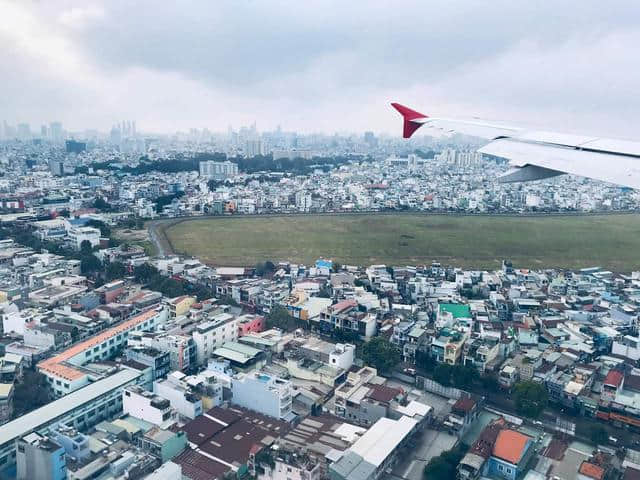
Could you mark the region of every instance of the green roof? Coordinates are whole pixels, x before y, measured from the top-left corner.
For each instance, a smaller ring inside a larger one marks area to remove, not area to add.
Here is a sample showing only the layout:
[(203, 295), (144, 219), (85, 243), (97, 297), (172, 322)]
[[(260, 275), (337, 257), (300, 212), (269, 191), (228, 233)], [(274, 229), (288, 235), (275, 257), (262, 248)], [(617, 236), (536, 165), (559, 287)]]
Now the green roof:
[(451, 313), (454, 319), (463, 318), (471, 318), (471, 313), (469, 305), (459, 304), (452, 304), (446, 303), (444, 304), (440, 304), (439, 308), (441, 313), (444, 312)]

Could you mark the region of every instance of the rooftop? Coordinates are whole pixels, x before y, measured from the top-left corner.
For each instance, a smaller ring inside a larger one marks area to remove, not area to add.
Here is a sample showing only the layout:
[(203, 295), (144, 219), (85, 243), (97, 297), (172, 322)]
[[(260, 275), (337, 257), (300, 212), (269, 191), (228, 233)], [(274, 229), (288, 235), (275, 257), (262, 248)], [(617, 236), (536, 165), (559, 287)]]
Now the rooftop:
[(40, 428), (55, 419), (63, 416), (81, 406), (92, 402), (106, 393), (123, 386), (137, 379), (141, 374), (132, 370), (126, 369), (117, 372), (109, 377), (99, 380), (71, 393), (60, 399), (54, 401), (4, 425), (0, 426), (0, 441), (5, 444)]
[(148, 320), (158, 313), (153, 309), (142, 313), (116, 326), (96, 335), (85, 341), (76, 344), (59, 354), (42, 361), (38, 364), (38, 368), (52, 374), (71, 381), (82, 377), (86, 374), (71, 366), (62, 364), (75, 356), (103, 343), (103, 342), (136, 326)]
[(508, 429), (503, 429), (498, 435), (493, 450), (493, 456), (499, 458), (515, 465), (521, 460), (528, 442), (532, 439), (528, 436), (516, 431)]

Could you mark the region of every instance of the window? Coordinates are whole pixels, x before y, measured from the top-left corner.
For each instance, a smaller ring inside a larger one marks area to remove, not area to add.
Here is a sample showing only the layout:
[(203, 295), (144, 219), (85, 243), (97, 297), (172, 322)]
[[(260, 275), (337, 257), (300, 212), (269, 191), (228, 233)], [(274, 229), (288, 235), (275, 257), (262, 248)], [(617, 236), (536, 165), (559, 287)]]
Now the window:
[(512, 473), (512, 469), (510, 468), (506, 468), (506, 472), (507, 474), (511, 474)]
[(504, 470), (504, 466), (502, 465), (498, 465), (498, 469), (499, 471), (503, 471)]
[(131, 395), (131, 393), (129, 391), (125, 391), (125, 396), (130, 397)]

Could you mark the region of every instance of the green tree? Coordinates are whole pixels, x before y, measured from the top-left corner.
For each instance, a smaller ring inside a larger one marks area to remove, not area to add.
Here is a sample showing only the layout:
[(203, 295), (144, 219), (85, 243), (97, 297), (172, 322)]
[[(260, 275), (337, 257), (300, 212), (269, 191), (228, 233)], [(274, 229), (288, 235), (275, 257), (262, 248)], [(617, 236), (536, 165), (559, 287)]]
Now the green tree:
[(381, 372), (385, 372), (391, 370), (401, 359), (400, 349), (386, 339), (386, 338), (378, 336), (373, 338), (364, 344), (361, 355), (362, 359), (365, 363), (373, 366)]
[(160, 275), (158, 269), (148, 263), (144, 263), (134, 268), (134, 276), (137, 282), (145, 284), (151, 282), (151, 280)]
[(119, 279), (125, 276), (127, 272), (127, 270), (124, 264), (120, 262), (110, 262), (107, 266), (106, 270), (106, 274), (109, 281), (110, 280)]
[(455, 365), (452, 372), (452, 377), (453, 385), (457, 388), (466, 389), (472, 386), (475, 381), (479, 379), (479, 374), (476, 368), (471, 366)]
[(108, 225), (103, 222), (98, 220), (92, 219), (87, 222), (86, 225), (87, 226), (99, 229), (100, 230), (103, 237), (107, 237), (107, 238), (111, 236), (111, 229)]
[(417, 367), (426, 372), (431, 372), (435, 369), (436, 365), (435, 359), (427, 352), (425, 352), (418, 350), (415, 357), (415, 362)]
[(277, 305), (272, 308), (270, 312), (266, 318), (266, 322), (267, 328), (278, 328), (285, 331), (291, 331), (296, 329), (297, 327), (296, 319), (290, 315), (288, 310), (283, 306)]
[(112, 209), (111, 205), (107, 202), (106, 202), (104, 198), (100, 197), (97, 197), (94, 201), (92, 207), (102, 211), (109, 211)]
[(91, 242), (87, 240), (83, 240), (80, 245), (80, 250), (82, 255), (87, 255), (91, 254), (92, 250), (92, 247)]
[(450, 386), (452, 382), (452, 368), (450, 365), (442, 363), (435, 367), (433, 374), (433, 379), (442, 385), (446, 386)]
[(95, 255), (91, 254), (81, 256), (81, 262), (80, 266), (82, 274), (88, 274), (97, 272), (101, 270), (103, 266), (101, 262)]
[(514, 399), (518, 413), (530, 418), (537, 418), (548, 405), (548, 394), (544, 386), (544, 385), (531, 381), (524, 381), (516, 384), (514, 388)]
[(457, 466), (468, 450), (468, 446), (463, 443), (458, 443), (453, 449), (443, 452), (439, 456), (432, 458), (426, 466), (423, 472), (423, 476), (424, 480), (431, 480), (450, 479), (455, 478)]
[(16, 418), (44, 405), (51, 401), (49, 387), (45, 376), (37, 372), (28, 369), (20, 382), (16, 384), (14, 392), (14, 416)]

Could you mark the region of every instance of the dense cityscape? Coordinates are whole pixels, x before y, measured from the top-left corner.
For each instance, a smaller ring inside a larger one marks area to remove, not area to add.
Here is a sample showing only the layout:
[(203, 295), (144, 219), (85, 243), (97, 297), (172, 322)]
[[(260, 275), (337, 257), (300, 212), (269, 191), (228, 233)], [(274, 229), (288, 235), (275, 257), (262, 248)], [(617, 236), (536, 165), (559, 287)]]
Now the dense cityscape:
[(637, 46), (640, 42), (640, 2), (572, 0), (545, 2), (419, 0), (315, 1), (0, 0), (0, 458), (0, 480), (640, 480), (640, 157)]
[[(329, 251), (309, 265), (269, 257), (255, 265), (231, 266), (167, 252), (145, 229), (157, 218), (369, 212), (496, 214), (584, 213), (634, 210), (639, 196), (633, 190), (572, 176), (526, 184), (500, 184), (495, 179), (508, 168), (502, 160), (477, 153), (474, 137), (418, 137), (407, 144), (385, 135), (306, 135), (280, 131), (259, 133), (254, 125), (218, 134), (199, 129), (164, 137), (138, 133), (135, 122), (121, 122), (108, 134), (67, 132), (55, 122), (34, 133), (28, 125), (4, 126), (1, 151), (0, 288), (2, 335), (0, 342), (0, 462), (3, 478), (46, 479), (188, 479), (231, 478), (341, 480), (460, 478), (592, 479), (625, 478), (640, 464), (639, 437), (634, 430), (640, 426), (640, 340), (638, 336), (640, 272), (614, 272), (595, 266), (574, 271), (513, 264), (506, 257), (498, 270), (475, 270), (439, 263), (416, 265), (340, 265)], [(142, 236), (118, 237), (122, 230)]]

